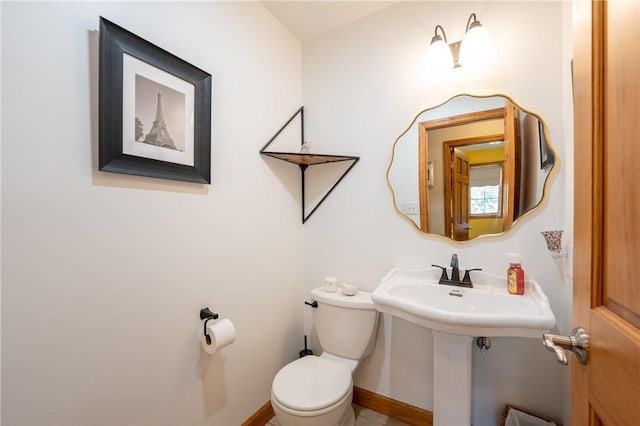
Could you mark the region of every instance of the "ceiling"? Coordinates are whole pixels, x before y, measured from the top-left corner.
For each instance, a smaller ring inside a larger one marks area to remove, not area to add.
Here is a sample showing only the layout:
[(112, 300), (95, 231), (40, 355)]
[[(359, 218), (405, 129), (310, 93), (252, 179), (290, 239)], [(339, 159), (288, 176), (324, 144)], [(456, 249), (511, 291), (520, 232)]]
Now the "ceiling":
[(318, 37), (369, 15), (394, 3), (399, 0), (363, 1), (356, 0), (330, 1), (313, 0), (307, 1), (280, 1), (262, 0), (264, 5), (284, 26), (302, 41), (307, 41)]

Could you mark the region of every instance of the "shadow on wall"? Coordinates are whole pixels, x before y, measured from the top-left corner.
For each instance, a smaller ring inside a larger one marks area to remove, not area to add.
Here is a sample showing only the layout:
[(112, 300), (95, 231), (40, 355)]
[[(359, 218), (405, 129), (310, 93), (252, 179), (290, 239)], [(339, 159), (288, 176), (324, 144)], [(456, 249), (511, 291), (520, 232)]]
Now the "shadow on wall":
[[(380, 314), (375, 350), (370, 356), (363, 359), (361, 364), (356, 372), (355, 385), (379, 393), (384, 393), (376, 390), (388, 387), (385, 396), (431, 411), (433, 410), (433, 334), (428, 330), (399, 318), (388, 315)], [(389, 359), (393, 359), (387, 376), (383, 376), (385, 365)], [(420, 376), (417, 387), (407, 387), (407, 383), (416, 383), (415, 376)]]
[[(359, 386), (361, 381), (365, 388), (375, 389), (375, 387), (371, 388), (371, 384), (375, 383), (377, 385), (381, 384), (384, 380), (381, 375), (383, 370), (382, 365), (384, 361), (384, 355), (387, 350), (386, 346), (385, 323), (385, 319), (384, 315), (380, 313), (380, 317), (378, 321), (378, 328), (376, 338), (375, 346), (372, 354), (362, 360), (354, 378), (354, 385)], [(363, 380), (359, 380), (359, 373), (363, 371), (367, 371), (366, 378), (363, 377)]]
[(201, 380), (204, 415), (205, 418), (210, 418), (219, 410), (226, 405), (227, 399), (227, 388), (224, 374), (225, 370), (224, 365), (226, 361), (226, 356), (221, 350), (213, 354), (207, 354), (200, 344), (199, 347), (199, 358), (196, 365), (197, 375)]
[[(394, 360), (390, 367), (389, 389), (392, 395), (403, 395), (400, 400), (433, 412), (433, 385), (434, 379), (433, 372), (434, 360), (433, 356), (434, 352), (433, 334), (430, 330), (397, 317), (388, 316), (391, 322), (391, 333), (390, 358)], [(407, 384), (413, 381), (419, 388), (408, 389)], [(416, 373), (421, 377), (419, 381), (415, 381)]]

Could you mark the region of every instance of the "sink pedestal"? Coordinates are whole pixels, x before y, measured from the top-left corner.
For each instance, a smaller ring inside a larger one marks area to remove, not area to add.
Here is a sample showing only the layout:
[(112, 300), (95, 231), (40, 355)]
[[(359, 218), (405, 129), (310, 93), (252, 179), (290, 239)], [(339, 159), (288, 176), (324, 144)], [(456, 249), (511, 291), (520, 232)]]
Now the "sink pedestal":
[(433, 426), (471, 425), (471, 355), (473, 337), (456, 335), (439, 332), (434, 330), (434, 381)]

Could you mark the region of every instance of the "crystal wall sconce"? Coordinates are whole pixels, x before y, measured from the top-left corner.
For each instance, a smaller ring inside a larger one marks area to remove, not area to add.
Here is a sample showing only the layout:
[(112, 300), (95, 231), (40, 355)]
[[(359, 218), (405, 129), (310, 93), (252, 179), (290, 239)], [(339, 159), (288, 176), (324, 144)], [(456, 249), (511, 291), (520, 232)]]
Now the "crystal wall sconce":
[(550, 254), (554, 258), (567, 257), (568, 255), (567, 250), (562, 248), (562, 238), (563, 230), (553, 230), (551, 231), (542, 231), (541, 233), (543, 236)]

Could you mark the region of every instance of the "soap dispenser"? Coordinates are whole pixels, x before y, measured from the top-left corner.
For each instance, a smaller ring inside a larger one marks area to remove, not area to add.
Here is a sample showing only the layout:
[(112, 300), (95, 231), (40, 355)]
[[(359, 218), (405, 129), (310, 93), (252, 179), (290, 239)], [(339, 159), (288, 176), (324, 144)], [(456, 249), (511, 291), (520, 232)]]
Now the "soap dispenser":
[(524, 293), (524, 271), (521, 266), (521, 262), (517, 253), (508, 253), (507, 255), (510, 259), (510, 265), (507, 272), (507, 289), (510, 294), (523, 295)]

